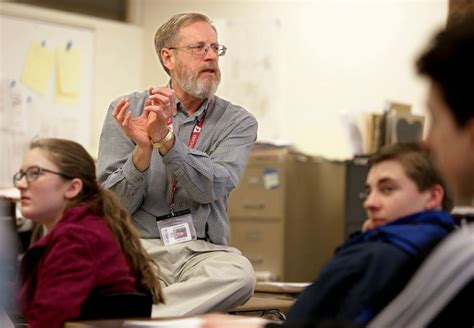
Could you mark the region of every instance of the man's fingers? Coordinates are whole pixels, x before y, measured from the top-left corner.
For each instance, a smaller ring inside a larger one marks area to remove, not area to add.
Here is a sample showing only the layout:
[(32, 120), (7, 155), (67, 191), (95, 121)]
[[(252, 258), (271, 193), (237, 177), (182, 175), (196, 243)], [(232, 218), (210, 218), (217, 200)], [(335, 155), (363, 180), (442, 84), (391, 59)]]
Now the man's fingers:
[(146, 108), (145, 106), (145, 111), (150, 112), (150, 114), (154, 113), (157, 117), (161, 117), (163, 119), (167, 119), (167, 115), (164, 112), (162, 107), (160, 106), (147, 106)]
[(128, 100), (125, 99), (121, 99), (117, 104), (114, 110), (113, 115), (120, 123), (122, 121), (125, 114), (126, 113), (129, 106)]
[(164, 109), (168, 110), (172, 109), (175, 105), (176, 103), (174, 90), (171, 89), (166, 87), (162, 87), (164, 88), (156, 88), (151, 91), (150, 92), (150, 96), (147, 98), (150, 100), (150, 104), (158, 106), (161, 105), (165, 108)]
[(128, 127), (131, 117), (131, 113), (130, 111), (126, 113), (125, 117), (122, 122), (122, 126), (124, 127)]
[(168, 87), (150, 87), (148, 90), (148, 91), (150, 95), (161, 94), (165, 96), (170, 97), (174, 96), (174, 90)]
[(162, 106), (166, 107), (170, 105), (172, 101), (173, 100), (169, 97), (165, 95), (161, 94), (154, 94), (154, 95), (149, 96), (150, 104), (154, 104), (156, 106), (162, 105)]

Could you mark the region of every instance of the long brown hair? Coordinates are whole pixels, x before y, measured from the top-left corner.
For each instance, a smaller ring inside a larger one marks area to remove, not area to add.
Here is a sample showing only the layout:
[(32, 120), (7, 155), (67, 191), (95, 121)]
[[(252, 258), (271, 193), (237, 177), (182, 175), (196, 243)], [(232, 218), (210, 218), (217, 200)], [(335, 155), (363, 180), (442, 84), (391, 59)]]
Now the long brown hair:
[(120, 202), (119, 198), (112, 192), (100, 186), (96, 179), (96, 169), (94, 160), (86, 150), (78, 143), (64, 139), (48, 138), (33, 141), (30, 145), (30, 149), (39, 149), (45, 152), (46, 157), (53, 162), (64, 175), (80, 179), (83, 184), (81, 192), (73, 199), (69, 201), (67, 208), (80, 204), (85, 204), (93, 212), (106, 220), (118, 242), (129, 264), (132, 268), (139, 282), (151, 292), (155, 304), (163, 301), (158, 275), (160, 270), (157, 265), (146, 252), (141, 244), (138, 232), (132, 222), (130, 215)]

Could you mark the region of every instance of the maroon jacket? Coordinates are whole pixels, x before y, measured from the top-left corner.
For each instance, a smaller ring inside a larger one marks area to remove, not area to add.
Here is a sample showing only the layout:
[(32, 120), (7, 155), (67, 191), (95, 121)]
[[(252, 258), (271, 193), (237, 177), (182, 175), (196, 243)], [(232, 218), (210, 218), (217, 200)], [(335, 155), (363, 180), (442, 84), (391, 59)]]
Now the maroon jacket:
[(85, 206), (81, 205), (66, 210), (62, 218), (47, 235), (30, 247), (23, 257), (21, 267), (21, 277), (22, 281), (18, 295), (20, 307), (29, 324), (29, 328), (53, 328), (60, 327), (67, 321), (73, 320), (79, 316), (82, 303), (86, 300), (91, 291), (108, 292), (124, 292), (136, 290), (136, 280), (110, 228), (104, 219), (94, 215)]

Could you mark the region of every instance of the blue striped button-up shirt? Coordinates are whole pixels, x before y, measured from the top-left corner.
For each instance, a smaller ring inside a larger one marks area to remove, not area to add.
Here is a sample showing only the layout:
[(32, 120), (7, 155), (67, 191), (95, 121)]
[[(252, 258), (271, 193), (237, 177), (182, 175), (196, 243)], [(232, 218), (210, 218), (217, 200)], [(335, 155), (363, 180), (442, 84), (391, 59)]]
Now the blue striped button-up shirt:
[[(207, 238), (211, 243), (227, 245), (229, 229), (227, 211), (228, 194), (236, 187), (243, 171), (250, 150), (256, 139), (257, 133), (257, 122), (253, 116), (245, 110), (214, 95), (212, 102), (204, 102), (200, 109), (190, 116), (178, 105), (178, 110), (173, 116), (173, 130), (176, 137), (174, 147), (163, 157), (157, 149), (153, 151), (150, 167), (144, 172), (137, 171), (132, 160), (132, 153), (135, 146), (134, 142), (125, 135), (112, 115), (114, 108), (120, 97), (110, 104), (103, 126), (100, 138), (98, 165), (98, 177), (103, 186), (112, 190), (121, 198), (125, 206), (132, 213), (133, 220), (143, 238), (160, 238), (155, 218), (169, 213), (169, 203), (171, 198), (172, 176), (177, 179), (177, 188), (175, 196), (175, 210), (190, 209), (192, 214), (198, 238)], [(148, 96), (147, 92), (137, 92), (127, 96), (132, 117), (137, 117), (142, 113), (145, 101)], [(207, 109), (206, 117), (196, 146), (193, 150), (188, 147), (188, 142), (196, 122)]]

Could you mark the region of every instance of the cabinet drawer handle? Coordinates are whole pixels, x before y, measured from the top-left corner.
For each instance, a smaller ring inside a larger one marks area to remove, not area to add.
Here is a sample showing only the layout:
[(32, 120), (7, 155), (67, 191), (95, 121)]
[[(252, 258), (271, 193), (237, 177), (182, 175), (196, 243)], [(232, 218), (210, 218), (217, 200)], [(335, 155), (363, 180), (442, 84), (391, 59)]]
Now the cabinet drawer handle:
[(251, 209), (258, 210), (263, 209), (265, 208), (265, 204), (261, 204), (262, 203), (258, 204), (245, 204), (243, 207), (246, 209)]

